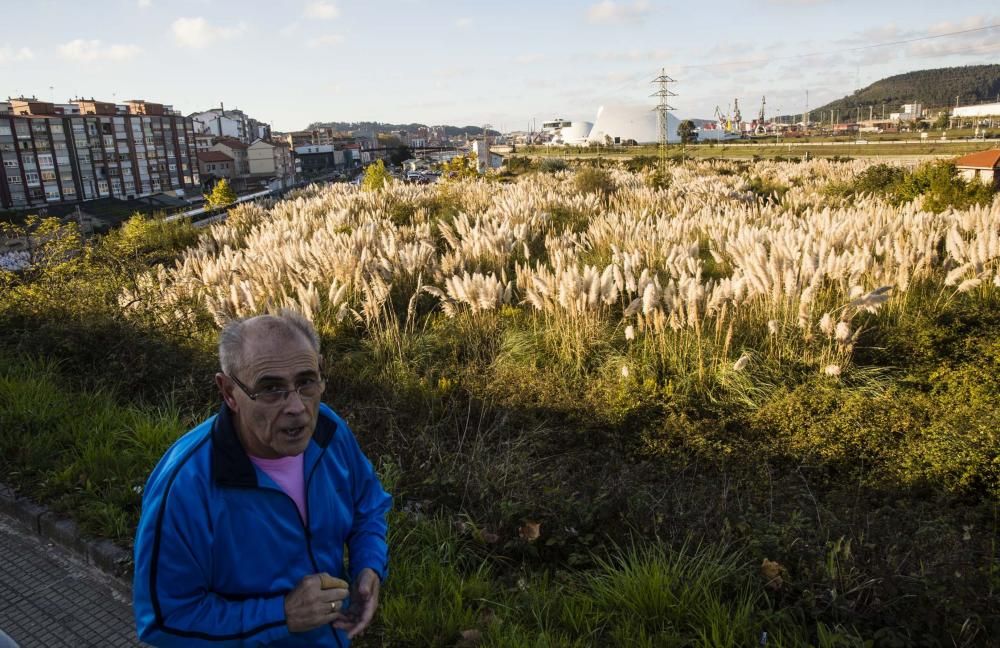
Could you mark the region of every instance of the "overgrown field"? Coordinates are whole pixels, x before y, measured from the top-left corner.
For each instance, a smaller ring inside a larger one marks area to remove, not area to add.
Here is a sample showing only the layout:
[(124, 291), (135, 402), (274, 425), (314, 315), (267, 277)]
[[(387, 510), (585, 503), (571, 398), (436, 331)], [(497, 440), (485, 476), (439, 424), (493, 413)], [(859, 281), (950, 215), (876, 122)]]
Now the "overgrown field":
[(817, 646), (984, 646), (1000, 637), (1000, 549), (997, 545), (1000, 468), (1000, 199), (959, 181), (945, 165), (900, 172), (857, 162), (714, 162), (675, 165), (665, 173), (594, 168), (531, 172), (505, 182), (464, 180), (427, 187), (392, 184), (374, 192), (341, 185), (305, 190), (279, 204), (239, 208), (207, 231), (137, 219), (99, 241), (82, 242), (71, 227), (44, 223), (35, 234), (34, 266), (0, 280), (0, 467), (14, 484), (76, 514), (91, 532), (129, 542), (146, 473), (171, 440), (214, 408), (212, 344), (221, 321), (277, 308), (296, 308), (312, 318), (323, 335), (329, 403), (344, 414), (395, 494), (393, 560), (379, 623), (361, 645), (636, 646), (750, 645)]

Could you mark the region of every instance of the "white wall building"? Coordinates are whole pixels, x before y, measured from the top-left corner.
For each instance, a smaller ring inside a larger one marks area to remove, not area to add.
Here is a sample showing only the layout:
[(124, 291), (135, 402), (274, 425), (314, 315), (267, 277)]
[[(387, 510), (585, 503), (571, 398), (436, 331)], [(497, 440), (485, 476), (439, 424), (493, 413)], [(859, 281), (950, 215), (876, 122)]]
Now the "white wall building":
[(1000, 102), (995, 102), (978, 105), (960, 106), (952, 109), (951, 114), (954, 117), (996, 117), (1000, 116)]
[[(631, 141), (641, 144), (657, 143), (659, 139), (659, 113), (647, 105), (632, 105), (614, 104), (600, 107), (594, 124), (587, 139), (590, 144), (604, 145), (608, 143), (621, 144)], [(668, 114), (667, 135), (669, 142), (680, 142), (677, 132), (680, 121), (672, 115)]]
[(269, 139), (271, 134), (271, 126), (250, 117), (239, 109), (227, 110), (222, 106), (205, 111), (191, 114), (190, 118), (194, 121), (196, 133), (212, 135), (216, 137), (230, 137), (236, 139), (248, 145), (258, 139)]

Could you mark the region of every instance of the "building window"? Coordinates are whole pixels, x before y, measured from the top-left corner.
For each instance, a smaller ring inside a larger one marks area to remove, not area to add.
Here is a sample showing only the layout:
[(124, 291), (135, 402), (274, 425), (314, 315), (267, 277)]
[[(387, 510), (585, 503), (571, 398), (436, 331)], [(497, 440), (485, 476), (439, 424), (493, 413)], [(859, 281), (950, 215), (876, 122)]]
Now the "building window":
[(46, 200), (51, 201), (57, 201), (61, 199), (61, 197), (58, 188), (54, 187), (47, 187), (45, 191), (45, 196)]
[(20, 185), (22, 182), (22, 178), (18, 175), (16, 176), (9, 176), (7, 177), (8, 181), (8, 183), (13, 185), (14, 184)]
[(5, 168), (18, 168), (18, 164), (17, 160), (9, 159), (3, 161), (3, 163)]
[(40, 168), (53, 168), (53, 159), (52, 155), (46, 154), (38, 154), (38, 163)]
[(28, 172), (24, 174), (28, 185), (38, 185), (40, 182), (38, 174), (33, 172)]

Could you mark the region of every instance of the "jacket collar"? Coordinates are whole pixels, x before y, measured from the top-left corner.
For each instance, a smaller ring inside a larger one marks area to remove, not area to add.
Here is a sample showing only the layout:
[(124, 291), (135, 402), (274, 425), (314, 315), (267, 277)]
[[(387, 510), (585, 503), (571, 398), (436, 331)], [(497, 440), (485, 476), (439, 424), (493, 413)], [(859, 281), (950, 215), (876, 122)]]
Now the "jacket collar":
[[(224, 402), (212, 426), (212, 455), (211, 459), (214, 480), (219, 486), (258, 487), (257, 472), (244, 449), (235, 429), (232, 412)], [(318, 454), (329, 445), (336, 428), (336, 423), (320, 412), (314, 434), (306, 450), (305, 465), (310, 466), (318, 458)]]

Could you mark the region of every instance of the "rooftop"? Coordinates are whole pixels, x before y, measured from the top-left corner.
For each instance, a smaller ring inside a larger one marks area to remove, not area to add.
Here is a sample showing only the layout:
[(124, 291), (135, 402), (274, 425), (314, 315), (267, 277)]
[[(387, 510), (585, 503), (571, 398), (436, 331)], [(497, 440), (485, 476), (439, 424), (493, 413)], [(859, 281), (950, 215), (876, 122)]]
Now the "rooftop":
[(249, 147), (247, 145), (238, 139), (230, 137), (219, 137), (213, 140), (215, 144), (223, 144), (233, 149), (246, 149)]
[(196, 154), (199, 161), (206, 162), (233, 162), (233, 158), (219, 151), (201, 151)]
[(1000, 167), (1000, 149), (990, 149), (969, 154), (959, 158), (955, 162), (956, 166), (960, 167), (984, 169), (994, 169)]

